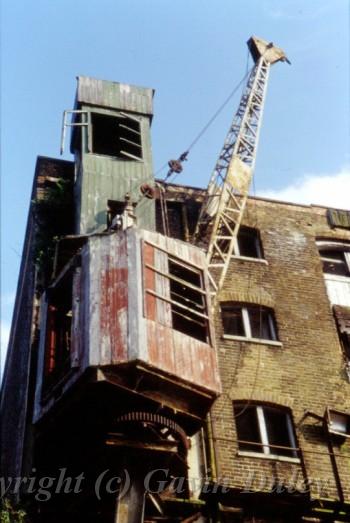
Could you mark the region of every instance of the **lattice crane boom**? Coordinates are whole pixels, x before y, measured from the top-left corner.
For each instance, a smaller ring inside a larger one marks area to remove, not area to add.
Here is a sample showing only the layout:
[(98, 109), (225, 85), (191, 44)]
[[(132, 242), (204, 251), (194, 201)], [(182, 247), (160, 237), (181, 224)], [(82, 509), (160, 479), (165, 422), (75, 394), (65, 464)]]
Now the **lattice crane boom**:
[(278, 61), (288, 61), (283, 51), (272, 44), (252, 36), (247, 43), (255, 64), (249, 75), (237, 110), (211, 177), (206, 196), (201, 209), (194, 239), (197, 244), (207, 243), (207, 239), (210, 233), (207, 254), (209, 276), (213, 291), (217, 295), (223, 285), (240, 226), (244, 211), (254, 167), (270, 67), (274, 63)]

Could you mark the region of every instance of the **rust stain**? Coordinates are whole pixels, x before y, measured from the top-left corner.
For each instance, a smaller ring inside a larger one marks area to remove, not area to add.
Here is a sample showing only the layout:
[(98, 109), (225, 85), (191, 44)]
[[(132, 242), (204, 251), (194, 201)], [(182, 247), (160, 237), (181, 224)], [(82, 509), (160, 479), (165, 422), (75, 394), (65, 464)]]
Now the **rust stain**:
[(110, 344), (112, 364), (125, 360), (127, 357), (127, 326), (128, 304), (128, 271), (126, 267), (126, 243), (122, 242), (117, 248), (113, 255), (106, 255), (103, 260), (104, 267), (101, 273), (100, 288), (100, 331), (101, 339), (108, 339)]

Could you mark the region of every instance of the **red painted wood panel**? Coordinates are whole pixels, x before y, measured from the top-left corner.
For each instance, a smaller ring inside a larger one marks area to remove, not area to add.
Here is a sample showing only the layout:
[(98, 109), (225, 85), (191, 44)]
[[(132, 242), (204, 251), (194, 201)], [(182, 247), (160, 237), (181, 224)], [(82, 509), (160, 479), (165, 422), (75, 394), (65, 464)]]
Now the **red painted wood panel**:
[(220, 390), (217, 363), (214, 349), (208, 345), (171, 328), (152, 321), (147, 321), (147, 342), (149, 349), (149, 358), (148, 363), (159, 369), (191, 384), (199, 386), (216, 393)]
[(143, 247), (144, 279), (145, 305), (145, 314), (148, 319), (152, 320), (156, 320), (156, 298), (150, 294), (146, 292), (146, 288), (155, 291), (155, 274), (152, 270), (147, 268), (146, 265), (147, 264), (154, 266), (154, 247), (147, 243), (143, 243)]
[(126, 360), (127, 356), (128, 308), (128, 277), (126, 243), (125, 238), (118, 242), (114, 238), (111, 242), (111, 248), (115, 248), (115, 252), (103, 256), (100, 285), (100, 336), (101, 342), (105, 343), (109, 342), (111, 355), (111, 362), (115, 363)]

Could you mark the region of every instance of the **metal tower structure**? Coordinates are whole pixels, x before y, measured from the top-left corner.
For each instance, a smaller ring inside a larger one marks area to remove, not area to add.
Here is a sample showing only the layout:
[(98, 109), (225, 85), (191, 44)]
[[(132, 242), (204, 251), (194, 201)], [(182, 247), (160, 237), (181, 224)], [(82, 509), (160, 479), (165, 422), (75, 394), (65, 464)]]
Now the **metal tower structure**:
[(213, 294), (217, 295), (223, 285), (243, 215), (254, 168), (270, 68), (272, 64), (278, 61), (285, 61), (289, 62), (283, 50), (259, 38), (251, 37), (247, 43), (255, 64), (251, 71), (238, 108), (209, 182), (207, 193), (201, 209), (194, 239), (196, 243), (200, 245), (209, 238), (207, 257), (209, 272), (209, 277), (212, 288)]

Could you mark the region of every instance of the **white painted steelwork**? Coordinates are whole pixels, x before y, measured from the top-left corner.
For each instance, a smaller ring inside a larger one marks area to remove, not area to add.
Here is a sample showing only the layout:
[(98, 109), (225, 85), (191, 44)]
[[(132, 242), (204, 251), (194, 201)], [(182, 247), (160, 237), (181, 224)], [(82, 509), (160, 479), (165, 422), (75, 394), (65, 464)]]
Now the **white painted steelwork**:
[(242, 95), (237, 113), (236, 113), (210, 180), (206, 197), (202, 206), (195, 235), (195, 242), (200, 245), (210, 229), (210, 236), (207, 257), (209, 269), (209, 276), (213, 292), (216, 296), (222, 287), (231, 257), (234, 251), (235, 244), (245, 207), (255, 162), (260, 129), (269, 74), (270, 65), (278, 61), (288, 61), (282, 50), (258, 38), (252, 37), (248, 42), (249, 48), (255, 62)]

